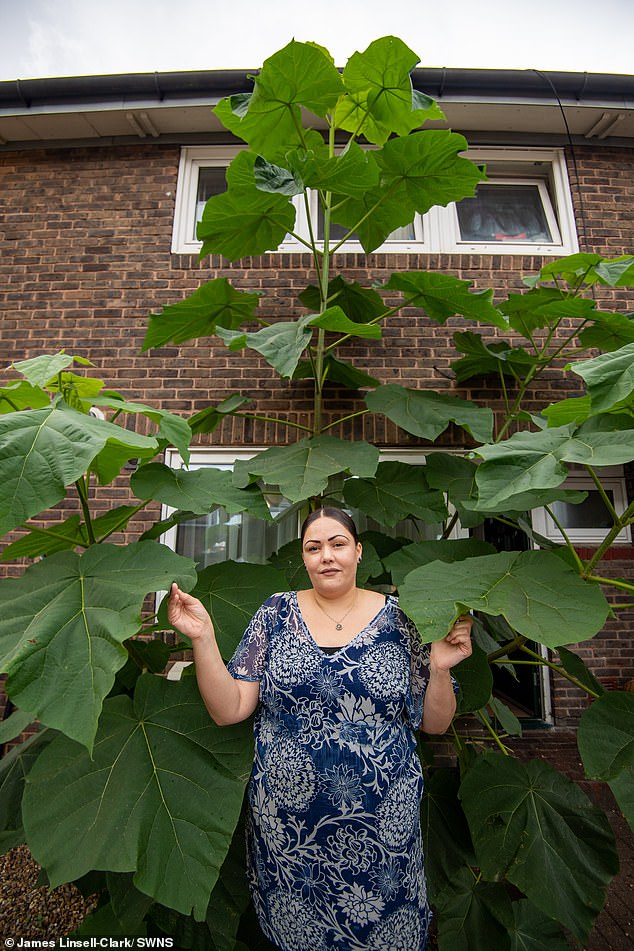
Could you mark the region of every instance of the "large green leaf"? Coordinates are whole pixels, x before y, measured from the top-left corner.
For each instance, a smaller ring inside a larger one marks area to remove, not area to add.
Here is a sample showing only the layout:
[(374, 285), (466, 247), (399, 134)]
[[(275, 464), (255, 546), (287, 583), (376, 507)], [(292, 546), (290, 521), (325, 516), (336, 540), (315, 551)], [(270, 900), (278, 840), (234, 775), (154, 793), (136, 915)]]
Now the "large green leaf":
[(299, 150), (286, 154), (285, 161), (292, 169), (295, 180), (300, 177), (304, 187), (322, 191), (334, 192), (339, 195), (358, 197), (368, 189), (378, 184), (379, 172), (373, 153), (360, 147), (356, 142), (351, 140), (340, 155), (331, 156), (324, 143), (323, 151), (312, 148)]
[(438, 944), (439, 951), (494, 951), (507, 951), (512, 947), (509, 932), (513, 922), (512, 902), (503, 883), (481, 882), (471, 869), (463, 867), (454, 873), (451, 886), (436, 899), (439, 913)]
[(339, 102), (335, 112), (335, 125), (355, 135), (363, 135), (370, 142), (381, 145), (394, 133), (405, 136), (426, 118), (442, 118), (442, 114), (430, 99), (425, 102), (426, 110), (420, 110), (421, 101), (413, 95), (410, 73), (418, 62), (418, 56), (395, 36), (385, 36), (371, 43), (365, 51), (353, 53), (343, 70), (343, 81), (346, 92)]
[(472, 320), (477, 320), (506, 329), (507, 325), (501, 313), (492, 303), (493, 290), (471, 291), (473, 282), (461, 280), (449, 274), (420, 271), (408, 271), (393, 274), (384, 286), (387, 289), (400, 290), (406, 297), (405, 305), (420, 307), (432, 319), (441, 324), (456, 315)]
[(610, 286), (631, 286), (634, 281), (634, 256), (630, 255), (624, 255), (613, 259), (604, 259), (594, 266), (593, 270), (595, 275), (599, 278), (599, 282), (607, 284)]
[(24, 379), (0, 388), (0, 415), (26, 409), (35, 409), (49, 406), (51, 396), (38, 386), (33, 385)]
[(560, 663), (565, 671), (574, 677), (580, 683), (590, 690), (602, 695), (605, 691), (579, 655), (561, 646), (558, 650)]
[(208, 433), (213, 432), (217, 427), (227, 416), (235, 414), (246, 404), (251, 403), (250, 399), (239, 394), (233, 394), (216, 405), (207, 406), (202, 410), (190, 417), (188, 422), (193, 434)]
[(605, 411), (623, 404), (634, 393), (634, 343), (630, 343), (616, 351), (600, 355), (590, 360), (572, 364), (571, 369), (585, 381), (592, 403), (592, 409), (594, 413)]
[(142, 499), (154, 499), (178, 510), (185, 510), (192, 515), (206, 514), (219, 505), (232, 514), (245, 511), (257, 518), (271, 520), (270, 511), (260, 490), (255, 485), (245, 489), (236, 488), (233, 484), (231, 471), (208, 467), (191, 470), (172, 468), (160, 463), (150, 463), (141, 467), (132, 475), (130, 484), (135, 495)]
[(408, 573), (417, 568), (435, 561), (448, 562), (458, 561), (473, 557), (496, 553), (493, 545), (475, 538), (466, 538), (454, 540), (433, 540), (413, 543), (405, 546), (387, 556), (384, 560), (385, 565), (391, 573), (392, 579), (395, 585), (400, 586)]
[(390, 460), (379, 464), (374, 479), (351, 479), (346, 482), (344, 488), (344, 498), (352, 506), (371, 516), (382, 525), (393, 526), (398, 522), (411, 516), (427, 522), (440, 523), (449, 515), (441, 491), (430, 489), (425, 476), (424, 468)]
[(435, 205), (444, 205), (473, 194), (476, 186), (482, 175), (475, 164), (461, 156), (467, 145), (463, 137), (445, 130), (429, 130), (387, 142), (382, 150), (375, 153), (375, 158), (380, 170), (380, 182), (377, 187), (366, 190), (362, 196), (344, 198), (337, 201), (334, 221), (355, 231), (366, 253), (373, 251), (396, 229), (411, 223), (416, 212), (423, 214)]
[(81, 555), (69, 551), (57, 553), (29, 567), (21, 577), (1, 580), (0, 585), (0, 663), (2, 671), (7, 673), (7, 693), (21, 708), (90, 748), (93, 742), (103, 701), (113, 684), (116, 672), (124, 665), (128, 655), (121, 642), (138, 632), (144, 596), (150, 592), (167, 588), (174, 579), (187, 589), (195, 583), (194, 563), (153, 542), (140, 542), (121, 547), (105, 544), (93, 546)]
[(615, 351), (628, 344), (634, 343), (634, 318), (630, 315), (604, 313), (600, 314), (596, 313), (593, 318), (595, 322), (592, 326), (582, 329), (579, 334), (579, 340), (585, 347), (607, 351)]
[(13, 368), (23, 375), (28, 382), (37, 387), (45, 387), (53, 381), (65, 370), (75, 362), (85, 365), (94, 365), (84, 358), (71, 355), (62, 350), (52, 354), (41, 354), (35, 357), (12, 364)]
[(501, 311), (509, 317), (509, 326), (531, 340), (534, 331), (543, 327), (554, 326), (564, 318), (583, 321), (597, 319), (596, 303), (593, 299), (578, 297), (560, 288), (539, 287), (522, 294), (511, 294), (499, 306)]
[[(323, 366), (323, 375), (324, 383), (334, 383), (351, 389), (374, 388), (380, 385), (380, 381), (354, 366), (349, 362), (340, 360), (334, 357), (331, 351), (326, 354)], [(314, 379), (315, 371), (314, 365), (308, 361), (300, 361), (293, 375), (293, 379)]]
[(294, 376), (302, 355), (311, 341), (313, 327), (348, 336), (370, 339), (379, 339), (381, 335), (381, 328), (375, 324), (358, 323), (350, 320), (339, 306), (331, 306), (321, 313), (306, 315), (292, 322), (277, 322), (255, 332), (242, 332), (220, 329), (216, 331), (232, 352), (248, 347), (260, 353), (278, 372), (282, 377), (289, 378)]
[[(385, 303), (376, 290), (364, 287), (355, 282), (348, 282), (343, 276), (339, 275), (328, 284), (327, 300), (328, 306), (339, 306), (350, 320), (356, 323), (368, 323), (385, 314), (387, 309)], [(320, 289), (314, 285), (310, 285), (298, 295), (300, 300), (305, 307), (315, 313), (319, 312), (321, 305)]]
[(587, 776), (608, 782), (630, 825), (634, 830), (634, 693), (610, 691), (605, 693), (583, 713), (580, 720), (577, 739), (579, 749)]
[(227, 174), (228, 187), (226, 191), (211, 197), (206, 203), (202, 217), (197, 226), (197, 236), (202, 242), (200, 254), (201, 258), (211, 253), (220, 254), (231, 260), (237, 260), (247, 255), (258, 255), (269, 250), (275, 250), (294, 227), (296, 213), (293, 204), (284, 194), (264, 191), (257, 187), (254, 174), (255, 155), (243, 151), (238, 154), (229, 167)]
[(184, 461), (189, 463), (189, 446), (192, 436), (192, 431), (185, 418), (169, 411), (139, 403), (126, 401), (120, 394), (109, 391), (104, 391), (90, 401), (92, 406), (103, 407), (108, 407), (115, 410), (116, 414), (122, 413), (143, 415), (158, 425), (156, 436), (167, 444), (176, 447)]
[[(287, 587), (283, 571), (271, 566), (227, 561), (208, 566), (199, 572), (197, 583), (191, 593), (204, 604), (214, 623), (219, 646), (225, 661), (230, 659), (255, 612), (270, 595)], [(159, 620), (168, 625), (166, 614), (166, 600), (159, 610)]]
[(548, 282), (556, 279), (563, 280), (575, 288), (579, 288), (584, 285), (589, 286), (596, 283), (605, 284), (612, 286), (628, 286), (634, 272), (634, 259), (631, 255), (608, 259), (594, 253), (579, 252), (550, 262), (543, 267), (535, 278), (525, 279), (525, 283), (530, 286), (539, 282)]
[(135, 871), (135, 886), (161, 903), (202, 920), (240, 812), (244, 787), (249, 773), (252, 753), (249, 725), (216, 728), (203, 705), (193, 677), (176, 684), (147, 673), (140, 678), (133, 699), (121, 695), (105, 702), (92, 758), (81, 746), (65, 737), (59, 737), (42, 753), (29, 775), (23, 805), (25, 828), (34, 857), (46, 870), (52, 886), (78, 878), (94, 868), (118, 872)]
[(491, 438), (493, 423), (493, 412), (488, 408), (480, 407), (473, 403), (448, 394), (425, 390), (417, 390), (406, 388), (398, 384), (386, 384), (369, 393), (366, 397), (366, 403), (372, 412), (382, 413), (407, 432), (431, 441), (435, 440), (452, 422), (464, 429), (477, 440), (485, 442)]
[(28, 410), (0, 416), (0, 536), (28, 519), (60, 501), (65, 495), (65, 487), (79, 479), (104, 448), (119, 453), (127, 459), (155, 453), (158, 447), (155, 440), (71, 409), (60, 400), (42, 409)]
[(291, 378), (303, 353), (310, 342), (312, 334), (311, 324), (312, 314), (291, 322), (276, 322), (255, 332), (242, 332), (218, 328), (217, 333), (223, 339), (229, 350), (234, 352), (245, 348), (249, 348), (261, 354), (266, 360), (282, 377)]
[(600, 630), (609, 612), (609, 606), (598, 585), (583, 581), (575, 570), (554, 554), (542, 551), (504, 552), (451, 563), (435, 562), (416, 569), (408, 574), (399, 589), (399, 603), (416, 624), (424, 641), (436, 640), (445, 636), (455, 618), (466, 608), (494, 616), (502, 615), (516, 632), (547, 646), (553, 647), (589, 639)]
[(475, 452), (485, 460), (477, 469), (476, 478), (479, 500), (477, 507), (488, 510), (509, 508), (521, 494), (558, 487), (567, 478), (568, 470), (565, 463), (572, 463), (599, 466), (623, 464), (634, 458), (634, 429), (620, 431), (618, 440), (608, 424), (603, 432), (600, 427), (587, 425), (580, 427), (569, 425), (534, 432), (522, 431), (499, 443), (479, 447)]
[(178, 344), (200, 337), (215, 334), (218, 327), (232, 328), (239, 327), (242, 323), (253, 319), (255, 309), (259, 299), (259, 293), (236, 291), (226, 278), (218, 278), (203, 285), (187, 298), (164, 308), (160, 314), (151, 314), (143, 346), (143, 350), (164, 345), (169, 342)]
[(452, 362), (451, 366), (459, 383), (480, 375), (503, 374), (517, 380), (523, 379), (529, 370), (537, 364), (537, 358), (528, 353), (524, 348), (513, 346), (504, 341), (486, 343), (482, 336), (469, 331), (454, 333), (454, 342), (457, 350), (466, 355)]
[(328, 476), (344, 472), (361, 477), (370, 478), (375, 474), (379, 459), (378, 448), (364, 442), (349, 442), (329, 436), (320, 436), (301, 440), (289, 446), (271, 448), (249, 460), (238, 461), (234, 468), (234, 483), (241, 487), (259, 479), (270, 485), (278, 485), (283, 496), (294, 503), (316, 495), (327, 489)]
[(549, 262), (543, 266), (536, 277), (524, 279), (524, 283), (529, 287), (544, 282), (549, 283), (553, 281), (558, 284), (564, 281), (574, 288), (580, 287), (584, 284), (590, 285), (596, 281), (596, 275), (593, 269), (604, 260), (598, 253), (577, 252)]
[(328, 331), (364, 339), (380, 339), (382, 335), (381, 327), (375, 323), (364, 323), (350, 320), (339, 305), (335, 305), (316, 315), (312, 316), (310, 321), (311, 325)]
[(430, 900), (435, 906), (438, 895), (448, 889), (451, 893), (454, 877), (459, 869), (467, 864), (475, 865), (475, 858), (469, 830), (458, 799), (459, 775), (456, 769), (440, 768), (433, 771), (426, 781), (421, 813), (421, 826), (423, 835), (425, 858), (425, 870)]
[(473, 461), (455, 453), (433, 452), (426, 457), (426, 472), (428, 481), (431, 486), (443, 490), (459, 515), (461, 525), (465, 528), (475, 527), (484, 521), (484, 515), (467, 510), (463, 504), (472, 499), (475, 500), (477, 496), (475, 482), (476, 465)]
[(457, 665), (453, 673), (460, 687), (460, 692), (457, 699), (457, 712), (459, 716), (481, 710), (490, 700), (493, 687), (493, 675), (486, 654), (477, 644), (473, 644), (472, 654)]
[(463, 808), (469, 824), (478, 862), (485, 878), (493, 880), (504, 874), (546, 915), (563, 923), (581, 941), (585, 940), (604, 901), (607, 884), (619, 868), (613, 834), (605, 814), (591, 803), (580, 789), (548, 763), (538, 760), (525, 763), (497, 752), (487, 751), (479, 756), (464, 778), (460, 792)]
[(301, 107), (321, 116), (333, 109), (343, 90), (341, 76), (326, 51), (313, 43), (300, 43), (293, 40), (266, 60), (256, 80), (253, 94), (223, 101), (214, 110), (225, 126), (249, 144), (253, 151), (271, 159), (283, 154), (290, 149), (302, 146)]
[(57, 735), (55, 731), (48, 729), (42, 729), (37, 733), (31, 735), (21, 743), (12, 746), (0, 759), (0, 854), (4, 854), (7, 850), (26, 842), (22, 814), (22, 803), (27, 775), (43, 749)]
[(558, 924), (549, 917), (541, 912), (528, 900), (513, 901), (514, 925), (511, 931), (511, 951), (556, 951), (570, 951), (570, 946)]
[[(74, 515), (61, 522), (56, 522), (46, 528), (32, 526), (29, 532), (5, 548), (0, 557), (1, 560), (10, 561), (20, 558), (34, 558), (77, 547), (86, 548), (90, 543), (85, 524), (81, 523), (79, 515)], [(139, 506), (119, 506), (90, 521), (95, 539), (101, 541), (116, 532), (123, 531), (132, 517), (139, 512)]]

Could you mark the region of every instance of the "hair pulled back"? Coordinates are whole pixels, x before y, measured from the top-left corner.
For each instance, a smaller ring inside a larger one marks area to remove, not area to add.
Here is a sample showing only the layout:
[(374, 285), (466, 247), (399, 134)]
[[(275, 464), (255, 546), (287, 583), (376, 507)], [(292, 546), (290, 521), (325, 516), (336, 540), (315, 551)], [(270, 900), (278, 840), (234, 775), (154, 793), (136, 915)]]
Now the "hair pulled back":
[(358, 532), (354, 521), (347, 513), (336, 507), (325, 506), (315, 510), (307, 516), (302, 525), (300, 536), (302, 543), (307, 530), (313, 522), (322, 517), (326, 517), (331, 518), (339, 522), (350, 534), (353, 537), (355, 544), (359, 542)]

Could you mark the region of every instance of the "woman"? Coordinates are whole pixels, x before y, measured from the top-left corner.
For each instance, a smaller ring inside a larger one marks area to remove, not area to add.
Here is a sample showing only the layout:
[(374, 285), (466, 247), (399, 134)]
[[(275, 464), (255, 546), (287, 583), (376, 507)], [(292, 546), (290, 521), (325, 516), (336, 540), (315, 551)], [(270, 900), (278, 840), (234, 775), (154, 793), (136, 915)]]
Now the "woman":
[(450, 669), (471, 653), (471, 618), (461, 618), (444, 639), (423, 647), (413, 624), (399, 608), (396, 598), (356, 586), (356, 570), (363, 553), (354, 522), (340, 509), (322, 508), (308, 516), (301, 531), (302, 556), (312, 587), (306, 590), (272, 595), (256, 613), (226, 669), (217, 646), (211, 621), (201, 602), (172, 586), (169, 621), (192, 641), (198, 684), (207, 709), (219, 726), (241, 721), (256, 711), (254, 763), (249, 788), (250, 818), (248, 833), (249, 875), (255, 907), (265, 935), (283, 951), (422, 951), (426, 945), (430, 914), (426, 896), (419, 816), (423, 782), (414, 733), (419, 727), (431, 734), (445, 733), (455, 713), (455, 694)]

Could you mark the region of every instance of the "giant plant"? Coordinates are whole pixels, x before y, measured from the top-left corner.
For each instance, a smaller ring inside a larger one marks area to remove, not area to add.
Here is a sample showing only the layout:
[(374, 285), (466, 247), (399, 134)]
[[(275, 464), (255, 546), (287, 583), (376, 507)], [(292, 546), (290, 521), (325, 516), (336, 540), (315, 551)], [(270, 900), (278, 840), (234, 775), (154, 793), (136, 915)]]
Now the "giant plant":
[[(606, 691), (568, 646), (589, 639), (630, 602), (633, 585), (603, 576), (600, 563), (617, 535), (634, 520), (634, 505), (618, 513), (601, 483), (602, 469), (634, 460), (633, 396), (634, 327), (629, 316), (597, 309), (597, 297), (633, 283), (634, 258), (578, 254), (549, 264), (519, 293), (500, 301), (443, 272), (396, 272), (380, 287), (362, 287), (337, 273), (335, 251), (353, 233), (368, 254), (417, 213), (471, 195), (485, 173), (462, 156), (467, 142), (454, 132), (420, 127), (443, 116), (435, 103), (412, 87), (410, 74), (418, 59), (401, 41), (388, 36), (353, 55), (341, 73), (321, 46), (293, 42), (266, 61), (250, 92), (219, 102), (215, 114), (246, 146), (227, 169), (227, 192), (209, 199), (198, 231), (203, 251), (235, 260), (273, 250), (294, 230), (297, 201), (304, 203), (310, 237), (294, 235), (312, 256), (314, 279), (299, 295), (294, 314), (271, 320), (259, 314), (259, 297), (218, 277), (150, 319), (144, 348), (214, 336), (234, 354), (253, 351), (285, 380), (312, 380), (315, 401), (309, 422), (277, 416), (297, 433), (290, 445), (272, 447), (228, 472), (211, 468), (173, 471), (160, 460), (167, 445), (176, 446), (187, 464), (191, 435), (209, 433), (229, 415), (263, 417), (240, 392), (186, 420), (127, 400), (72, 365), (85, 362), (62, 352), (15, 364), (13, 379), (0, 390), (0, 523), (4, 532), (23, 530), (2, 557), (34, 561), (18, 576), (0, 581), (0, 660), (15, 711), (0, 729), (1, 741), (14, 739), (36, 720), (40, 728), (5, 756), (0, 767), (4, 847), (26, 840), (53, 885), (73, 879), (101, 892), (103, 901), (84, 932), (138, 934), (150, 927), (177, 935), (181, 947), (245, 948), (236, 935), (247, 903), (237, 827), (250, 761), (249, 725), (218, 729), (207, 717), (190, 675), (177, 682), (162, 677), (172, 650), (160, 635), (167, 627), (164, 606), (154, 615), (146, 596), (175, 580), (204, 599), (216, 623), (224, 656), (230, 656), (253, 610), (274, 590), (303, 583), (297, 547), (286, 547), (263, 565), (226, 563), (201, 569), (160, 544), (166, 528), (216, 509), (271, 519), (261, 486), (273, 485), (299, 510), (325, 499), (356, 508), (390, 529), (404, 519), (444, 526), (437, 541), (366, 538), (364, 583), (397, 590), (425, 642), (442, 637), (459, 612), (477, 611), (475, 656), (459, 666), (459, 714), (480, 726), (477, 740), (454, 728), (460, 773), (440, 769), (430, 776), (424, 810), (430, 885), (441, 948), (564, 948), (563, 928), (585, 942), (618, 863), (607, 817), (570, 780), (547, 763), (517, 761), (504, 740), (521, 729), (511, 711), (493, 695), (492, 667), (518, 661), (547, 666), (593, 698), (579, 727), (579, 747), (588, 776), (607, 781), (632, 824), (633, 695)], [(498, 382), (501, 413), (451, 392), (382, 384), (350, 360), (350, 341), (376, 342), (403, 306), (436, 325), (461, 317), (463, 329), (453, 335), (455, 384), (488, 377)], [(531, 526), (530, 509), (585, 497), (564, 485), (571, 466), (584, 467), (601, 494), (614, 525), (591, 557), (577, 550), (562, 526), (559, 546), (538, 537)], [(425, 466), (382, 461), (375, 445), (331, 435), (367, 413), (382, 415), (431, 448)], [(476, 538), (450, 539), (455, 522), (474, 529), (488, 518), (510, 524), (528, 543), (504, 552)], [(535, 411), (540, 376), (560, 374), (575, 396)], [(129, 545), (122, 534), (144, 507), (155, 513), (160, 502), (173, 511)], [(129, 472), (130, 503), (106, 509), (103, 489)], [(323, 397), (334, 386), (354, 403), (340, 418), (326, 417)], [(465, 432), (466, 456), (441, 450), (450, 424)], [(74, 497), (75, 514), (52, 521), (46, 510)], [(120, 422), (147, 416), (152, 434), (141, 436)], [(534, 650), (534, 641), (554, 653), (547, 658)], [(344, 238), (332, 239), (333, 225), (343, 226)]]

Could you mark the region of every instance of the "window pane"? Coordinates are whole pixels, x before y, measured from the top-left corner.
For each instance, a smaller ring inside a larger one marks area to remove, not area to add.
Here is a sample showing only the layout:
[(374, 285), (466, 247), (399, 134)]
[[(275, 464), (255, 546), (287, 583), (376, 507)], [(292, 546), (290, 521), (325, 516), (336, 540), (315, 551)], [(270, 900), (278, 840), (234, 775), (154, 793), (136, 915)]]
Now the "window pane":
[(226, 171), (225, 167), (202, 167), (199, 169), (196, 205), (196, 214), (194, 226), (202, 217), (204, 207), (208, 199), (214, 195), (220, 194), (226, 190)]
[[(612, 527), (613, 521), (598, 490), (588, 490), (588, 497), (580, 504), (574, 505), (561, 501), (553, 502), (550, 507), (553, 513), (564, 529), (608, 529)], [(610, 500), (611, 504), (614, 504), (614, 493), (610, 490), (606, 490), (606, 494)]]
[[(194, 560), (199, 570), (211, 564), (216, 564), (228, 560), (253, 563), (264, 563), (283, 546), (297, 539), (299, 534), (296, 509), (284, 515), (290, 504), (275, 494), (267, 494), (266, 498), (275, 521), (273, 523), (254, 518), (244, 513), (229, 515), (221, 506), (207, 515), (181, 523), (177, 526), (176, 545), (177, 553)], [(428, 524), (416, 519), (405, 519), (390, 529), (355, 509), (346, 506), (348, 512), (354, 520), (360, 533), (373, 530), (389, 537), (405, 538), (412, 542), (437, 539), (441, 537), (443, 526)]]
[[(414, 222), (408, 224), (397, 229), (387, 237), (385, 243), (393, 241), (414, 241), (416, 238)], [(330, 231), (330, 244), (337, 243), (342, 239), (348, 235), (348, 229), (343, 226), (331, 222)], [(318, 205), (318, 239), (323, 241), (324, 233), (324, 213), (321, 204)], [(352, 241), (358, 241), (359, 237), (354, 231), (348, 238)]]
[(539, 243), (553, 243), (553, 237), (547, 221), (538, 184), (479, 184), (475, 197), (463, 199), (457, 206), (457, 210), (461, 240), (479, 242), (505, 241)]
[(192, 558), (200, 569), (209, 565), (231, 560), (240, 562), (263, 563), (284, 544), (297, 538), (297, 517), (294, 511), (288, 518), (282, 513), (291, 504), (277, 496), (266, 494), (271, 513), (276, 520), (272, 523), (256, 518), (244, 513), (229, 515), (224, 508), (219, 507), (207, 515), (179, 524), (176, 539), (176, 552), (184, 556)]

